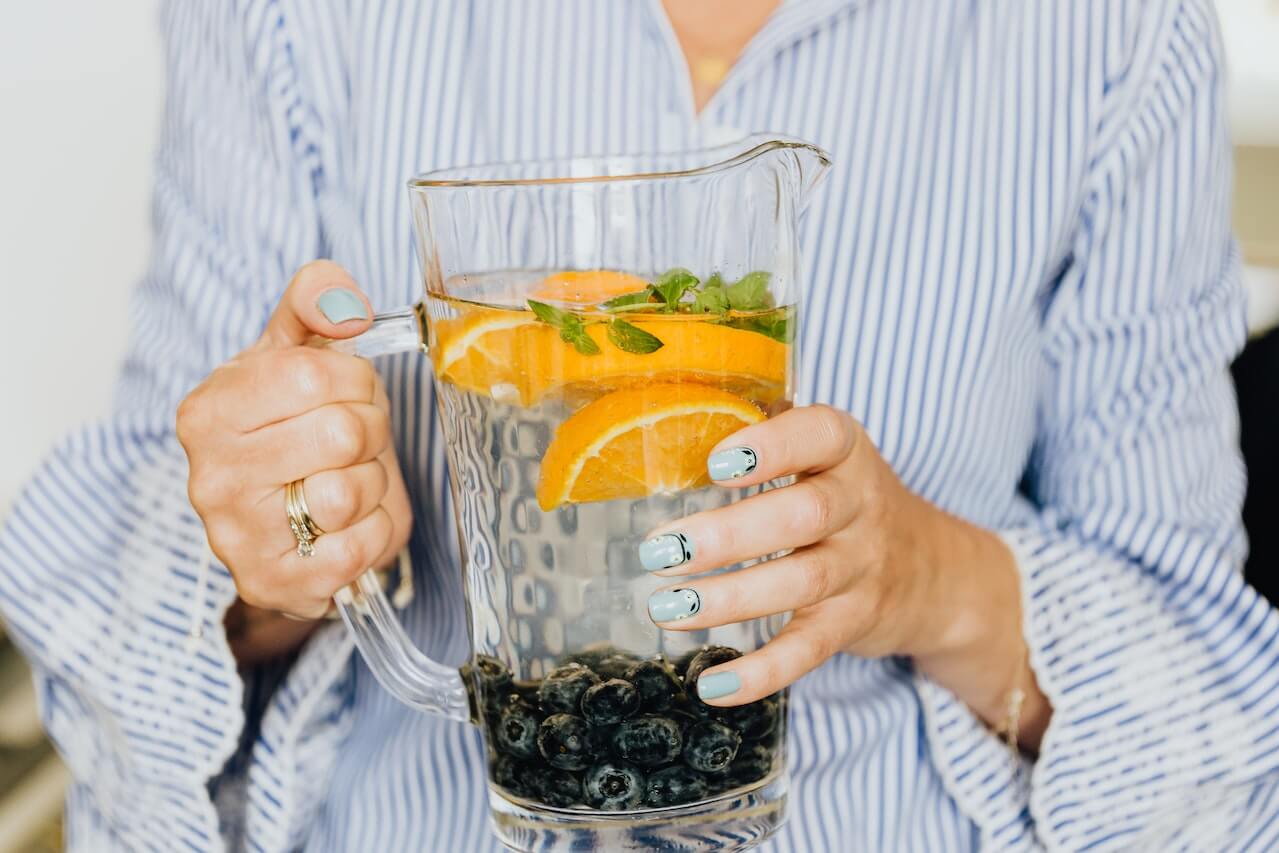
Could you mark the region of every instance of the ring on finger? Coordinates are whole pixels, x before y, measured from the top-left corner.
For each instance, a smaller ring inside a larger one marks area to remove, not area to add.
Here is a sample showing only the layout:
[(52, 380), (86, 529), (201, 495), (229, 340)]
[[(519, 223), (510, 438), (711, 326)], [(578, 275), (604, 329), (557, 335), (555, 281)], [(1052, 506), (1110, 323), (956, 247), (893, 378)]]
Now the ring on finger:
[(285, 497), (286, 511), (290, 527), (297, 542), (297, 554), (303, 558), (313, 556), (316, 542), (324, 532), (312, 518), (306, 503), (304, 492), (304, 481), (300, 479), (290, 482), (285, 488)]

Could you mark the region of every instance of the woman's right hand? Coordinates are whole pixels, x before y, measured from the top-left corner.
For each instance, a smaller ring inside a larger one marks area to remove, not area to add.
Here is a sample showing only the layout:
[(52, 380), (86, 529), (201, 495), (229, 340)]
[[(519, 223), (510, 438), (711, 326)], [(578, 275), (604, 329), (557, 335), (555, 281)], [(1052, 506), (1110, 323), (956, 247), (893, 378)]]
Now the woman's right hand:
[[(369, 328), (370, 305), (348, 273), (329, 261), (319, 261), (303, 267), (293, 279), (258, 342), (216, 370), (179, 405), (176, 433), (189, 458), (189, 497), (204, 523), (212, 551), (232, 573), (243, 604), (311, 619), (325, 615), (333, 594), (367, 569), (390, 564), (409, 539), (411, 510), (392, 441), (387, 397), (378, 376), (368, 360), (306, 344), (314, 336), (349, 338)], [(299, 556), (285, 507), (285, 486), (302, 479), (306, 503), (316, 524), (323, 530), (310, 557)]]

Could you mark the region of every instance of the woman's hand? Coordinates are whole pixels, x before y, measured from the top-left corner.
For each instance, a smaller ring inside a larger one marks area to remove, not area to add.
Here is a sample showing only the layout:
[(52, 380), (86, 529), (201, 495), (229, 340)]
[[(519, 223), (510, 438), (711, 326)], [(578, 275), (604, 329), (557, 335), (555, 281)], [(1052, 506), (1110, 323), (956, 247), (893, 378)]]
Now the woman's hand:
[(788, 549), (793, 553), (731, 573), (682, 581), (650, 597), (650, 613), (664, 630), (695, 630), (791, 611), (794, 615), (773, 640), (755, 652), (703, 673), (698, 687), (709, 704), (736, 705), (762, 698), (789, 684), (836, 653), (847, 652), (866, 657), (907, 654), (924, 671), (957, 694), (992, 725), (1004, 721), (1012, 688), (1021, 687), (1028, 697), (1022, 711), (1023, 743), (1036, 744), (1050, 711), (1025, 662), (1017, 572), (1011, 555), (995, 536), (941, 511), (904, 487), (861, 428), (848, 414), (823, 405), (792, 409), (766, 422), (743, 429), (720, 444), (707, 461), (712, 478), (723, 486), (743, 487), (794, 474), (798, 481), (716, 510), (693, 515), (659, 529), (640, 549), (643, 563), (663, 576), (691, 575)]
[[(304, 629), (262, 625), (262, 611), (277, 611), (308, 618), (323, 617), (335, 592), (367, 569), (389, 564), (408, 539), (412, 515), (391, 438), (388, 402), (376, 372), (365, 359), (306, 345), (312, 335), (345, 339), (366, 330), (372, 313), (351, 276), (333, 263), (320, 261), (303, 267), (291, 282), (259, 342), (213, 372), (178, 408), (177, 433), (190, 461), (189, 488), (190, 501), (204, 522), (212, 550), (232, 573), (242, 601), (228, 617), (228, 626), (245, 623), (276, 652), (286, 652), (306, 635)], [(323, 531), (310, 557), (299, 556), (285, 507), (285, 485), (301, 479), (309, 513)], [(260, 658), (264, 649), (244, 649), (239, 659)]]

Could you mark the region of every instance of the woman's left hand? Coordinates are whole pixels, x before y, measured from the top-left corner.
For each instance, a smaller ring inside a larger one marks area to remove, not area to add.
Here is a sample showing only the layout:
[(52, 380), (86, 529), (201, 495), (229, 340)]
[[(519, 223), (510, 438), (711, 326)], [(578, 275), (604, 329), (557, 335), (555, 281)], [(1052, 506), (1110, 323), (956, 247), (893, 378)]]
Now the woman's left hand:
[(699, 685), (705, 702), (736, 706), (777, 692), (840, 651), (867, 657), (908, 654), (992, 722), (1002, 717), (1009, 691), (1023, 681), (1025, 649), (1020, 630), (1019, 582), (1011, 555), (995, 535), (955, 518), (910, 492), (881, 457), (862, 427), (845, 412), (821, 405), (796, 408), (730, 436), (709, 456), (708, 469), (717, 484), (740, 488), (795, 474), (797, 482), (664, 526), (640, 547), (641, 562), (662, 576), (693, 575), (788, 549), (790, 554), (731, 573), (686, 580), (654, 593), (649, 602), (652, 619), (667, 630), (695, 630), (793, 611), (792, 618), (770, 642), (753, 653), (705, 672)]

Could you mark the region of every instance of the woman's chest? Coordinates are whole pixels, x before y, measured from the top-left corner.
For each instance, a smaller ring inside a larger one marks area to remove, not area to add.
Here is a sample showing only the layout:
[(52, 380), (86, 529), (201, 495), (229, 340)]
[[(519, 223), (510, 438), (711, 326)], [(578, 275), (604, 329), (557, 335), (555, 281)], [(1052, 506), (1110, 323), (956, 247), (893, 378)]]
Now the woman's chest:
[[(800, 310), (800, 394), (850, 410), (863, 421), (905, 481), (950, 508), (994, 517), (1007, 509), (1032, 441), (1039, 362), (1039, 308), (1068, 248), (1084, 159), (1086, 91), (1058, 80), (1007, 42), (1020, 17), (1014, 5), (996, 4), (981, 12), (917, 0), (900, 4), (868, 2), (822, 21), (774, 21), (747, 50), (700, 118), (690, 108), (687, 71), (672, 37), (642, 4), (507, 4), (481, 3), (436, 9), (429, 27), (370, 30), (352, 55), (349, 112), (338, 147), (341, 167), (325, 202), (333, 251), (387, 308), (413, 300), (421, 289), (404, 180), (416, 172), (449, 165), (696, 146), (750, 131), (771, 130), (815, 141), (831, 152), (836, 166), (814, 198), (801, 227), (804, 298)], [(410, 369), (419, 385), (427, 381), (423, 362)], [(431, 400), (415, 392), (415, 407)]]

